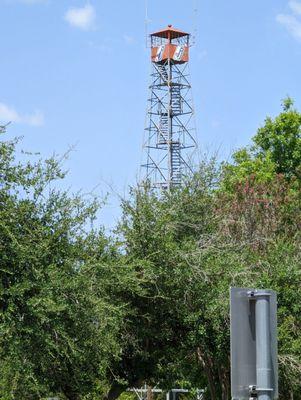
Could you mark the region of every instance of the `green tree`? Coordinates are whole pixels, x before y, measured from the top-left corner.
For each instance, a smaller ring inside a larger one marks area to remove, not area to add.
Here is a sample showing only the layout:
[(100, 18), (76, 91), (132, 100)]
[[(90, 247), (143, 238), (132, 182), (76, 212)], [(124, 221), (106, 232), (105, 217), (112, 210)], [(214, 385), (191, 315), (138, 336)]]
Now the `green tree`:
[(16, 160), (18, 140), (0, 142), (0, 315), (0, 397), (5, 400), (16, 399), (39, 399), (51, 394), (61, 394), (71, 400), (93, 393), (102, 393), (106, 390), (108, 369), (121, 352), (119, 333), (126, 306), (111, 294), (122, 286), (125, 291), (129, 270), (115, 265), (116, 253), (101, 231), (86, 229), (94, 219), (99, 206), (96, 200), (88, 200), (79, 195), (73, 195), (54, 189), (55, 181), (65, 178), (57, 159), (20, 162)]
[[(207, 387), (207, 398), (228, 400), (230, 396), (229, 323), (229, 286), (271, 287), (279, 292), (279, 351), (281, 366), (281, 396), (283, 400), (289, 391), (299, 400), (301, 394), (297, 383), (300, 378), (300, 324), (298, 319), (300, 299), (299, 281), (300, 265), (295, 253), (300, 246), (300, 192), (294, 181), (290, 180), (270, 169), (268, 179), (261, 180), (255, 175), (230, 179), (224, 185), (225, 173), (220, 179), (219, 170), (212, 164), (205, 167), (181, 188), (160, 194), (139, 188), (132, 193), (129, 201), (124, 203), (124, 217), (120, 227), (124, 240), (123, 245), (126, 251), (126, 262), (137, 270), (141, 276), (149, 277), (145, 280), (146, 299), (133, 297), (131, 301), (137, 311), (134, 319), (136, 344), (135, 348), (141, 358), (129, 354), (132, 375), (151, 384), (160, 383), (162, 387), (170, 387), (185, 381), (188, 386)], [(287, 282), (284, 291), (280, 293), (283, 282)]]
[[(212, 188), (215, 187), (218, 174), (214, 171), (215, 163), (201, 165), (202, 172), (196, 175), (181, 189), (162, 193), (161, 196), (147, 188), (138, 188), (132, 191), (129, 200), (123, 203), (123, 219), (119, 227), (123, 246), (126, 252), (125, 257), (126, 263), (133, 266), (139, 275), (144, 277), (143, 285), (146, 295), (130, 298), (132, 307), (137, 310), (133, 317), (134, 337), (128, 345), (129, 349), (121, 360), (120, 367), (124, 371), (126, 383), (130, 385), (140, 384), (144, 381), (151, 385), (158, 384), (165, 388), (178, 385), (185, 380), (187, 385), (204, 386), (205, 380), (197, 367), (191, 368), (197, 358), (197, 347), (187, 349), (190, 333), (197, 323), (195, 318), (192, 322), (187, 314), (189, 307), (193, 307), (193, 297), (196, 293), (189, 293), (190, 283), (201, 276), (195, 266), (191, 266), (186, 258), (186, 254), (196, 248), (196, 241), (211, 232), (214, 221), (212, 217)], [(200, 289), (197, 295), (203, 299)], [(202, 281), (198, 289), (206, 284)], [(123, 365), (128, 365), (130, 369), (125, 369)]]
[(16, 141), (0, 143), (0, 312), (0, 397), (4, 399), (39, 399), (51, 394), (72, 400), (117, 399), (128, 386), (138, 386), (145, 382), (150, 386), (158, 384), (163, 388), (181, 386), (206, 388), (206, 396), (213, 400), (230, 398), (229, 325), (229, 286), (270, 287), (278, 292), (280, 386), (280, 398), (284, 400), (289, 396), (301, 400), (300, 250), (301, 188), (299, 176), (300, 152), (300, 114), (292, 108), (292, 101), (287, 99), (279, 116), (266, 120), (253, 139), (253, 145), (234, 153), (233, 162), (219, 166), (215, 160), (202, 163), (199, 171), (179, 188), (159, 193), (146, 187), (132, 188), (128, 200), (122, 202), (123, 216), (117, 230), (117, 238), (107, 238), (101, 230), (89, 228), (99, 208), (99, 202), (54, 189), (56, 181), (65, 178), (57, 159), (24, 163), (16, 162)]
[(245, 179), (251, 177), (260, 183), (270, 182), (274, 178), (275, 174), (281, 174), (287, 179), (300, 179), (301, 151), (301, 113), (297, 110), (293, 108), (293, 100), (287, 97), (282, 104), (282, 112), (274, 118), (267, 117), (263, 126), (259, 128), (253, 139), (253, 144), (233, 153), (233, 163), (224, 163), (224, 178), (221, 184), (221, 190), (234, 191), (236, 183), (243, 183)]
[(284, 174), (288, 178), (295, 176), (300, 178), (301, 152), (301, 113), (293, 108), (293, 102), (291, 98), (286, 98), (283, 102), (283, 111), (273, 119), (269, 117), (265, 120), (264, 126), (260, 128), (253, 139), (255, 144), (255, 150), (258, 155), (270, 156), (275, 166), (276, 173)]

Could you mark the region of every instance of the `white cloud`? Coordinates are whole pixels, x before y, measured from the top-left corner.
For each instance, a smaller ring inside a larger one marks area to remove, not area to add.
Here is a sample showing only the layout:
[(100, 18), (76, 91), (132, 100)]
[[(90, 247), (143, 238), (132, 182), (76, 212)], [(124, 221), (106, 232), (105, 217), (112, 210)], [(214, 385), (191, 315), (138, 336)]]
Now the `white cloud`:
[(277, 22), (278, 22), (284, 26), (287, 30), (295, 39), (300, 40), (301, 40), (301, 21), (300, 21), (294, 16), (293, 15), (279, 14), (276, 18)]
[(17, 112), (14, 108), (0, 102), (0, 123), (14, 122), (17, 123), (25, 124), (33, 126), (42, 126), (44, 123), (44, 116), (42, 112), (38, 110), (31, 114), (21, 114)]
[(70, 25), (83, 30), (89, 30), (94, 28), (95, 26), (96, 14), (95, 10), (93, 6), (89, 4), (87, 4), (83, 7), (79, 8), (71, 8), (67, 11), (65, 15), (65, 19)]
[(288, 32), (296, 39), (301, 41), (301, 2), (300, 2), (296, 0), (289, 0), (288, 5), (291, 10), (291, 14), (278, 14), (276, 17), (276, 21), (285, 27)]
[(290, 2), (289, 0), (289, 6), (294, 13), (298, 15), (301, 15), (301, 3), (295, 0), (291, 0)]

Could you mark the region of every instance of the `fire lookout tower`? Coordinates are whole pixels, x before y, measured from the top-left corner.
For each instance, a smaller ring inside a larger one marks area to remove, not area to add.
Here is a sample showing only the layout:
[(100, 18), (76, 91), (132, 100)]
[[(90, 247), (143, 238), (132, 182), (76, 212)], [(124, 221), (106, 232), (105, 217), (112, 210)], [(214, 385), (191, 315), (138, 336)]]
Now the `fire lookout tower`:
[(188, 66), (190, 43), (190, 34), (175, 29), (169, 24), (167, 28), (150, 35), (152, 68), (151, 75), (150, 94), (148, 99), (146, 132), (143, 147), (142, 180), (150, 183), (151, 187), (166, 189), (181, 185), (184, 177), (193, 170), (193, 156), (197, 147), (191, 89)]

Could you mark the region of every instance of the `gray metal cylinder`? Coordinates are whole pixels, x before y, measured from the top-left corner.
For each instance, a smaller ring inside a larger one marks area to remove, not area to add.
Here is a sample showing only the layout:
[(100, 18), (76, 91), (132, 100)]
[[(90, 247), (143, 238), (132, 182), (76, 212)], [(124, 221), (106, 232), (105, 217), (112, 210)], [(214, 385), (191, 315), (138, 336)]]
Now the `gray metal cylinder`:
[(256, 313), (255, 311), (256, 319), (256, 385), (258, 396), (258, 400), (272, 400), (272, 376), (271, 351), (270, 322), (269, 324), (270, 316), (270, 311), (269, 300), (270, 294), (266, 292), (260, 292), (260, 291), (255, 294), (256, 302)]

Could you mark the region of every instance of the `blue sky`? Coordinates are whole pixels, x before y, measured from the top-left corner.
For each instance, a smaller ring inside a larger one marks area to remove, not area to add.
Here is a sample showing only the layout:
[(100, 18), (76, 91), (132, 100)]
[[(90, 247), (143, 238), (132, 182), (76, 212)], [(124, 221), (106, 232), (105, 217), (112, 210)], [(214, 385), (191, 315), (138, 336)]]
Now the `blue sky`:
[[(22, 148), (49, 156), (55, 152), (61, 154), (71, 146), (76, 146), (65, 165), (70, 172), (64, 185), (74, 191), (82, 189), (84, 193), (92, 190), (101, 195), (113, 188), (122, 195), (126, 193), (128, 185), (135, 183), (139, 167), (146, 106), (149, 65), (149, 50), (145, 48), (145, 0), (0, 0), (1, 73), (0, 78), (0, 124), (12, 120), (8, 136), (24, 135)], [(192, 48), (190, 65), (199, 141), (202, 150), (212, 152), (219, 148), (221, 157), (227, 158), (231, 150), (249, 143), (256, 130), (263, 122), (266, 115), (275, 115), (279, 112), (281, 100), (287, 95), (293, 96), (297, 107), (301, 110), (301, 2), (284, 0), (185, 0), (148, 0), (149, 31), (160, 29), (170, 23), (176, 27), (189, 32), (197, 31), (196, 45)], [(111, 227), (120, 214), (117, 197), (112, 196), (100, 217), (100, 222)], [(197, 13), (192, 12), (197, 4)]]

